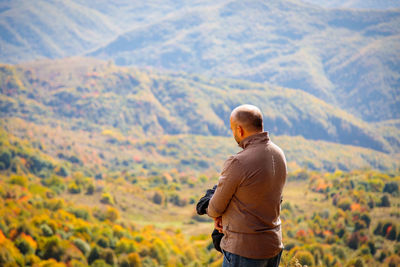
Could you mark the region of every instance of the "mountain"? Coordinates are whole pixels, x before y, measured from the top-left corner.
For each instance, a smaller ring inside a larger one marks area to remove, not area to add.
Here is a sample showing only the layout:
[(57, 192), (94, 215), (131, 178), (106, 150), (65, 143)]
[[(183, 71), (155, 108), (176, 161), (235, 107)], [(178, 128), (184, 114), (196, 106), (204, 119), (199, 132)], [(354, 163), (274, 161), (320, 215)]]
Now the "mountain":
[[(34, 1), (36, 2), (18, 0), (0, 2), (0, 60), (5, 63), (16, 63), (39, 58), (55, 58), (77, 55), (85, 55), (113, 61), (117, 64), (187, 72), (212, 77), (234, 78), (298, 89), (309, 93), (366, 121), (377, 122), (399, 118), (400, 112), (398, 89), (399, 85), (399, 39), (400, 9), (383, 10), (337, 9), (325, 8), (295, 0), (285, 1), (253, 1), (249, 3), (231, 0), (207, 1), (152, 1), (140, 2), (123, 0), (113, 1)], [(383, 8), (391, 1), (375, 5)], [(355, 7), (361, 1), (351, 1)], [(338, 6), (344, 1), (334, 1)]]
[(214, 77), (227, 77), (244, 79), (259, 82), (268, 82), (282, 86), (306, 91), (331, 104), (336, 105), (367, 121), (376, 121), (399, 118), (400, 112), (398, 93), (399, 82), (400, 42), (399, 36), (400, 10), (376, 11), (372, 10), (324, 9), (294, 1), (252, 1), (251, 4), (240, 1), (230, 1), (205, 5), (179, 12), (162, 20), (126, 32), (107, 45), (88, 55), (113, 60), (119, 65), (152, 66), (158, 68), (196, 73)]
[(163, 16), (180, 5), (179, 1), (163, 1), (141, 2), (123, 0), (107, 1), (103, 0), (97, 1), (90, 0), (86, 1), (77, 0), (69, 1), (50, 1), (40, 0), (36, 1), (16, 0), (2, 0), (0, 4), (0, 61), (12, 63), (22, 62), (40, 58), (57, 58), (75, 55), (79, 55), (103, 45), (130, 28), (138, 27)]
[[(94, 164), (92, 168), (120, 169), (138, 162), (141, 168), (157, 172), (161, 169), (197, 170), (218, 169), (228, 155), (237, 152), (229, 128), (229, 116), (232, 109), (242, 103), (257, 104), (263, 111), (265, 127), (273, 136), (273, 140), (283, 147), (294, 169), (302, 166), (312, 169), (332, 171), (336, 169), (349, 170), (368, 166), (384, 170), (396, 168), (400, 143), (399, 125), (396, 120), (370, 124), (305, 92), (271, 85), (231, 79), (213, 79), (177, 72), (160, 72), (152, 70), (117, 66), (109, 62), (86, 58), (67, 58), (60, 60), (43, 60), (17, 65), (0, 65), (0, 108), (2, 121), (8, 131), (22, 138), (34, 139), (45, 147), (52, 156), (88, 165)], [(47, 132), (48, 127), (57, 130)], [(76, 160), (77, 156), (85, 159)]]
[(136, 137), (142, 137), (146, 135), (175, 134), (217, 135), (222, 136), (229, 136), (229, 115), (231, 110), (239, 104), (248, 102), (257, 105), (263, 110), (266, 129), (277, 135), (301, 135), (308, 139), (323, 140), (366, 147), (386, 152), (393, 151), (395, 147), (381, 136), (376, 134), (366, 122), (305, 92), (265, 84), (223, 79), (211, 79), (179, 73), (162, 74), (156, 72), (116, 66), (108, 62), (79, 58), (72, 58), (56, 61), (41, 61), (17, 66), (3, 65), (0, 69), (2, 100), (2, 117), (17, 116), (31, 121), (42, 122), (48, 119), (70, 121), (70, 126), (77, 129), (97, 129), (103, 126), (119, 128), (122, 132), (131, 133)]

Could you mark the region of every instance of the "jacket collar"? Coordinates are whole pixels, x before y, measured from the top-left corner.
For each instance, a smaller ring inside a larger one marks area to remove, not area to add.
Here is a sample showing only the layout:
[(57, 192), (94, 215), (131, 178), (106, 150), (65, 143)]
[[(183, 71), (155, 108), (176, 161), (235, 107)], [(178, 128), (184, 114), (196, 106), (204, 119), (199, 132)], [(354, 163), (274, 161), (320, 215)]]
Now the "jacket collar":
[(270, 139), (268, 133), (269, 132), (261, 132), (247, 137), (244, 139), (239, 143), (239, 146), (244, 149), (250, 145), (253, 144), (265, 143), (269, 141)]

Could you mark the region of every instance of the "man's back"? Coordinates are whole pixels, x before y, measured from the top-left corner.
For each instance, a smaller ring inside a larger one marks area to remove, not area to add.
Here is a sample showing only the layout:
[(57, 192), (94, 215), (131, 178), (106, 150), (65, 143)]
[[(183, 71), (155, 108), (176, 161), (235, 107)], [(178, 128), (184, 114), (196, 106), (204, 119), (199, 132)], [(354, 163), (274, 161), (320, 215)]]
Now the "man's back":
[(215, 193), (209, 204), (208, 214), (213, 217), (222, 216), (222, 223), (225, 236), (221, 243), (221, 248), (232, 253), (245, 257), (259, 259), (274, 257), (282, 250), (283, 246), (281, 238), (280, 205), (283, 187), (286, 180), (286, 161), (282, 150), (269, 140), (268, 133), (262, 132), (245, 138), (239, 143), (243, 150), (230, 158), (226, 161)]

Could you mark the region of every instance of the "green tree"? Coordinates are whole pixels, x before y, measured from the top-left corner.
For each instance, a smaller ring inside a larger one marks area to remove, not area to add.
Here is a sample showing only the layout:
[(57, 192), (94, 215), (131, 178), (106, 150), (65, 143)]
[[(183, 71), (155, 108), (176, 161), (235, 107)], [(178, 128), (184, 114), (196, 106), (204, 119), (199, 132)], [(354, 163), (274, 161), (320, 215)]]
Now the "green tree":
[(9, 150), (5, 148), (2, 148), (0, 151), (0, 170), (4, 170), (9, 168), (11, 163), (11, 154)]
[(91, 251), (88, 257), (88, 262), (90, 265), (97, 260), (100, 259), (100, 251), (98, 247), (96, 246), (94, 246), (94, 247)]
[(391, 205), (389, 198), (387, 195), (384, 195), (381, 197), (381, 201), (380, 206), (385, 207), (390, 207)]
[(153, 196), (152, 201), (156, 204), (161, 205), (164, 201), (164, 196), (162, 192), (158, 191), (156, 191)]

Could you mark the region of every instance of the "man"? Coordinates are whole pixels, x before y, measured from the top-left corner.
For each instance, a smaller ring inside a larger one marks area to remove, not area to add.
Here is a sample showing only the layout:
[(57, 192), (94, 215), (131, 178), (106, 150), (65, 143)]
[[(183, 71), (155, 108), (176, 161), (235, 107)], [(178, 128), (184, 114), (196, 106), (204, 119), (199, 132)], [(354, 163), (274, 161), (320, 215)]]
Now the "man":
[(278, 146), (271, 142), (267, 132), (263, 132), (263, 120), (261, 111), (253, 105), (241, 105), (232, 111), (230, 119), (231, 130), (236, 141), (243, 150), (232, 156), (225, 163), (216, 190), (209, 203), (206, 213), (215, 220), (215, 228), (224, 234), (221, 242), (221, 246), (224, 257), (223, 266), (279, 266), (280, 259), (283, 247), (280, 216), (280, 205), (282, 198), (282, 192), (286, 179), (287, 172), (285, 155)]

